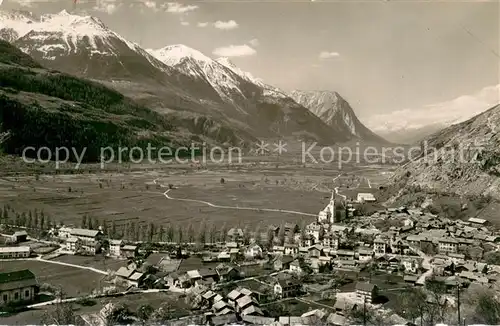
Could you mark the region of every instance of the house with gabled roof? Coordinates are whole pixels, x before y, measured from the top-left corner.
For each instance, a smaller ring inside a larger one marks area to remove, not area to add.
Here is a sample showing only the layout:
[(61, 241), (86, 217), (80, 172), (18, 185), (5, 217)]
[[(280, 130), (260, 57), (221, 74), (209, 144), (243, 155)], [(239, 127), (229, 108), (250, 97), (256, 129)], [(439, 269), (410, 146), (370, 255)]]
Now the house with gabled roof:
[(5, 306), (11, 304), (18, 304), (22, 302), (28, 303), (34, 300), (38, 290), (38, 283), (34, 274), (29, 269), (0, 273), (0, 306)]
[(374, 298), (376, 298), (377, 294), (378, 287), (374, 284), (373, 284), (366, 282), (358, 282), (355, 287), (356, 291), (356, 295), (358, 299), (362, 301), (366, 300), (367, 303), (372, 303)]

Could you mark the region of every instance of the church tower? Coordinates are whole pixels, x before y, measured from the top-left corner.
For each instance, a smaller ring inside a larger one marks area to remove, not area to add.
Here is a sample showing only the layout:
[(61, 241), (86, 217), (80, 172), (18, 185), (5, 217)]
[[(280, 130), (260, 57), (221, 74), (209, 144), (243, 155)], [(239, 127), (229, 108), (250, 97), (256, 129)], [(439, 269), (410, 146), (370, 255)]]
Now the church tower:
[(333, 224), (335, 221), (335, 191), (332, 191), (332, 193), (329, 205), (328, 204), (329, 212), (329, 224)]

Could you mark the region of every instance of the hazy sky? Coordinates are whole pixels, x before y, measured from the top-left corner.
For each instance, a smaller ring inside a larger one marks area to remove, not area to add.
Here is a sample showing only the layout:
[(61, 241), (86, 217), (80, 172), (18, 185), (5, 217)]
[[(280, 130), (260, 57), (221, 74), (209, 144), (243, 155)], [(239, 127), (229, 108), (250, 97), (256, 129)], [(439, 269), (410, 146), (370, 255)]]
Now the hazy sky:
[[(462, 95), (476, 93), (485, 87), (499, 84), (499, 2), (418, 1), (297, 1), (181, 1), (174, 3), (161, 0), (104, 0), (96, 1), (78, 0), (77, 8), (97, 16), (113, 30), (146, 48), (158, 48), (172, 44), (182, 43), (215, 58), (214, 52), (233, 55), (231, 59), (236, 65), (269, 83), (287, 90), (298, 89), (336, 90), (349, 101), (362, 119), (373, 115), (411, 108), (417, 108), (454, 99)], [(55, 12), (73, 8), (73, 0), (4, 0), (2, 6), (10, 8), (22, 6), (34, 12)]]

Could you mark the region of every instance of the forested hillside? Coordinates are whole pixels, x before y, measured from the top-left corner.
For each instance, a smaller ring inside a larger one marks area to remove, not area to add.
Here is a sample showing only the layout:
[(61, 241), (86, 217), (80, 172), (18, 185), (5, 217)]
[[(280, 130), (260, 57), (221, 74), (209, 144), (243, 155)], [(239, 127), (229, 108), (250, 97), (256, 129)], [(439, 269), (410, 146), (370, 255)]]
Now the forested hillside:
[(74, 147), (77, 151), (86, 148), (85, 162), (99, 161), (101, 147), (132, 147), (137, 146), (146, 147), (149, 142), (154, 146), (170, 146), (175, 149), (181, 143), (187, 143), (189, 138), (181, 139), (165, 116), (135, 103), (118, 92), (99, 84), (60, 73), (43, 69), (29, 57), (5, 42), (0, 42), (0, 112), (1, 132), (9, 132), (10, 136), (3, 146), (4, 152), (20, 155), (25, 147), (30, 146), (37, 148), (45, 146), (52, 149), (63, 146)]

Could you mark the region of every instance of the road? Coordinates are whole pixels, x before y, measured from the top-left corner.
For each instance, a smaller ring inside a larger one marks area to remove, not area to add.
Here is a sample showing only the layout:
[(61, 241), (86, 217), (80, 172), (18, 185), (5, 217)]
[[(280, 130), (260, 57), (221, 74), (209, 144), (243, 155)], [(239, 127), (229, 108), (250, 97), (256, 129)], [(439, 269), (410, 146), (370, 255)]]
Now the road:
[(17, 261), (15, 262), (22, 261), (40, 261), (42, 262), (54, 264), (66, 266), (82, 269), (88, 270), (97, 273), (104, 275), (108, 275), (109, 274), (105, 271), (101, 270), (91, 267), (79, 265), (68, 263), (43, 259), (41, 257), (37, 258), (24, 258), (6, 259), (2, 259), (2, 261)]
[[(193, 199), (179, 198), (175, 198), (171, 197), (168, 193), (169, 193), (171, 189), (167, 189), (163, 194), (167, 199), (172, 200), (190, 202), (200, 203), (214, 208), (226, 209), (243, 210), (247, 210), (263, 212), (275, 212), (288, 214), (292, 214), (306, 216), (317, 217), (317, 214), (314, 214), (296, 211), (280, 209), (270, 208), (258, 208), (248, 207), (230, 206), (213, 204), (213, 203), (205, 201)], [(169, 187), (159, 183), (156, 178), (153, 183), (163, 188), (167, 188)]]

